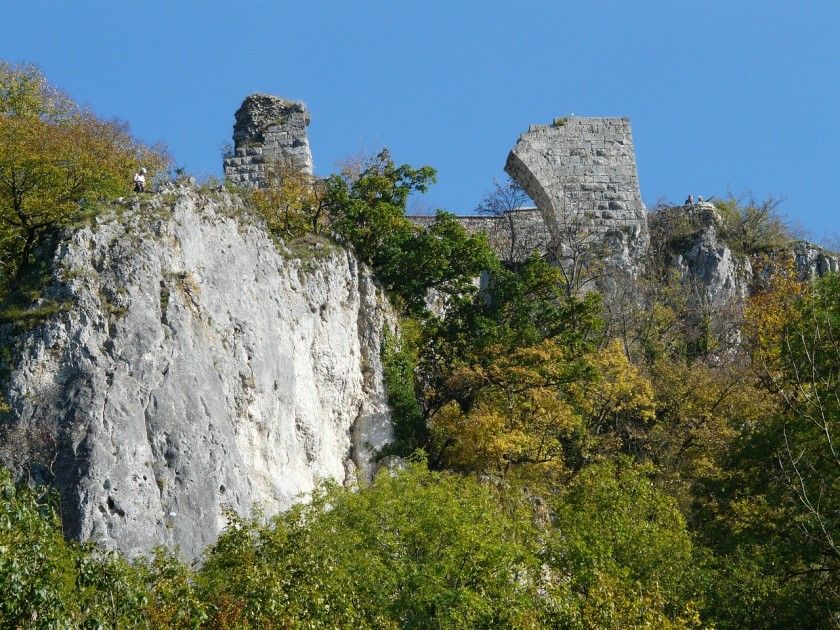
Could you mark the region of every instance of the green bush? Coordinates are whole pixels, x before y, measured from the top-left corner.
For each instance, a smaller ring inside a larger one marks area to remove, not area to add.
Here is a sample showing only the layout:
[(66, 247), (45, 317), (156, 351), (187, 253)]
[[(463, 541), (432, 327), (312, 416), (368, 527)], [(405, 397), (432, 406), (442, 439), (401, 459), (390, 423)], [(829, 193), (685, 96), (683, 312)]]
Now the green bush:
[(525, 510), (502, 508), (491, 490), (475, 481), (449, 474), (429, 472), (423, 464), (413, 463), (400, 473), (382, 472), (368, 489), (354, 491), (327, 484), (315, 493), (310, 503), (298, 506), (267, 524), (232, 517), (232, 524), (209, 554), (199, 577), (214, 606), (216, 627), (290, 627), (423, 628), (532, 627), (538, 623), (539, 596), (535, 587), (540, 571), (534, 550), (533, 529)]

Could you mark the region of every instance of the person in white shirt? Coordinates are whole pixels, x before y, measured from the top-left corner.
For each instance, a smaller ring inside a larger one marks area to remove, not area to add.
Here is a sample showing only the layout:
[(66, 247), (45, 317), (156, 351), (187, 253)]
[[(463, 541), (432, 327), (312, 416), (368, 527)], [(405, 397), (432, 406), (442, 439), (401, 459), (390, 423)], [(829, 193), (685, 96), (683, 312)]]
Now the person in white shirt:
[(147, 171), (145, 167), (142, 167), (134, 176), (134, 192), (145, 192), (145, 188), (146, 180), (145, 175)]

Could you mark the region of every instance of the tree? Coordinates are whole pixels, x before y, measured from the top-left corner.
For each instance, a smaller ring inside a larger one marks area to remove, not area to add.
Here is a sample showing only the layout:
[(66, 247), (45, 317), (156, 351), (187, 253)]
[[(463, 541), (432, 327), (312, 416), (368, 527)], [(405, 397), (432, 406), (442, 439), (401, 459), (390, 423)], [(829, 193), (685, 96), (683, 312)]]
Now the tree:
[(428, 166), (415, 169), (406, 164), (398, 166), (393, 162), (388, 151), (384, 149), (356, 178), (333, 175), (326, 180), (326, 209), (331, 226), (340, 240), (352, 246), (362, 260), (376, 268), (387, 262), (392, 246), (413, 231), (414, 226), (405, 216), (406, 203), (411, 192), (425, 192), (430, 184), (435, 182), (435, 170)]
[(753, 254), (782, 247), (790, 242), (792, 238), (790, 230), (779, 215), (779, 208), (784, 199), (771, 196), (761, 201), (749, 196), (746, 201), (742, 198), (737, 198), (730, 194), (726, 199), (716, 201), (715, 205), (723, 220), (723, 237), (738, 253)]
[(498, 263), (483, 234), (468, 234), (454, 215), (438, 210), (432, 223), (424, 230), (412, 225), (411, 229), (395, 235), (377, 270), (377, 276), (393, 294), (398, 295), (412, 312), (418, 313), (426, 309), (428, 298), (433, 297), (443, 312), (450, 310), (456, 302), (471, 301), (477, 292), (477, 280), (481, 274), (497, 267)]
[(168, 159), (162, 147), (148, 147), (134, 139), (124, 123), (102, 120), (75, 105), (71, 99), (51, 86), (36, 68), (29, 66), (14, 67), (4, 63), (0, 67), (0, 243), (4, 247), (5, 277), (16, 279), (28, 263), (34, 247), (56, 228), (73, 224), (89, 212), (93, 203), (99, 199), (130, 192), (130, 174), (142, 163), (152, 176), (166, 166)]
[(830, 274), (808, 285), (797, 283), (790, 269), (786, 275), (781, 273), (769, 293), (758, 297), (751, 306), (749, 315), (754, 327), (754, 356), (768, 391), (774, 395), (782, 408), (783, 412), (762, 431), (762, 438), (772, 444), (775, 464), (772, 498), (792, 516), (800, 544), (797, 564), (790, 567), (792, 574), (809, 575), (814, 577), (822, 592), (831, 593), (836, 605), (840, 605), (840, 275)]
[(462, 394), (451, 389), (453, 382), (450, 377), (458, 370), (490, 367), (501, 357), (509, 356), (521, 349), (536, 346), (545, 340), (553, 340), (573, 355), (582, 356), (592, 349), (595, 333), (599, 328), (600, 301), (597, 294), (568, 298), (562, 288), (560, 272), (541, 258), (534, 256), (512, 269), (497, 268), (486, 275), (482, 291), (471, 300), (458, 302), (447, 313), (445, 318), (425, 321), (424, 335), (427, 340), (420, 352), (418, 371), (424, 384), (424, 407), (429, 414), (452, 400), (463, 402)]
[(531, 251), (530, 244), (526, 243), (527, 251), (521, 251), (519, 232), (517, 228), (515, 211), (520, 209), (531, 200), (520, 185), (509, 177), (505, 177), (505, 181), (493, 180), (494, 189), (483, 198), (475, 210), (479, 214), (495, 218), (503, 223), (507, 232), (507, 253), (505, 257), (505, 261), (514, 262), (527, 258)]
[(64, 540), (53, 496), (30, 488), (22, 484), (15, 486), (8, 470), (0, 466), (0, 584), (4, 592), (0, 600), (0, 627), (132, 627), (145, 626), (148, 581), (155, 582), (155, 571), (147, 574), (143, 567), (129, 564), (117, 554), (101, 552), (90, 544), (82, 545)]
[(598, 450), (613, 455), (617, 453), (631, 453), (640, 458), (646, 455), (649, 432), (655, 420), (654, 392), (651, 383), (629, 359), (621, 342), (616, 338), (593, 355), (592, 362), (597, 378), (585, 388), (582, 396), (586, 425), (590, 433), (599, 439)]
[(495, 353), (493, 362), (483, 366), (461, 367), (450, 375), (447, 387), (453, 398), (430, 417), (430, 427), (447, 464), (458, 469), (522, 477), (559, 480), (567, 473), (576, 472), (599, 455), (615, 456), (620, 453), (644, 454), (647, 434), (654, 420), (654, 403), (651, 385), (628, 360), (619, 341), (614, 341), (599, 351), (579, 353), (555, 340), (548, 339), (530, 347)]
[(838, 375), (840, 371), (840, 339), (836, 333), (840, 324), (840, 280), (833, 274), (811, 284), (798, 281), (792, 264), (775, 269), (766, 289), (749, 300), (746, 316), (745, 336), (756, 382), (748, 389), (740, 385), (727, 399), (754, 398), (739, 405), (743, 409), (755, 408), (737, 428), (738, 432), (716, 459), (717, 479), (708, 476), (698, 494), (700, 509), (696, 517), (698, 538), (710, 549), (707, 615), (721, 628), (760, 627), (836, 627), (840, 605), (840, 558), (836, 543), (840, 530), (840, 466), (835, 445), (840, 413)]
[(534, 529), (527, 510), (520, 504), (502, 506), (493, 490), (470, 478), (428, 471), (422, 463), (410, 463), (403, 471), (382, 471), (369, 488), (345, 489), (334, 484), (321, 487), (307, 505), (298, 505), (267, 524), (231, 516), (232, 522), (208, 556), (199, 578), (217, 614), (212, 627), (361, 627), (394, 628), (537, 627), (540, 602), (537, 589), (540, 571), (535, 550)]
[(580, 388), (574, 386), (594, 377), (588, 358), (575, 356), (554, 340), (546, 340), (532, 347), (494, 353), (495, 360), (487, 366), (473, 366), (456, 369), (450, 376), (446, 385), (453, 398), (430, 417), (430, 429), (446, 464), (457, 469), (507, 476), (511, 474), (533, 478), (547, 475), (557, 480), (566, 472), (580, 467), (587, 444)]
[(492, 268), (497, 264), (484, 236), (468, 234), (451, 214), (439, 211), (433, 222), (425, 231), (405, 217), (406, 205), (411, 192), (424, 192), (435, 179), (435, 170), (428, 166), (416, 169), (406, 164), (396, 166), (387, 150), (383, 151), (358, 174), (334, 175), (327, 179), (324, 206), (326, 215), (336, 237), (342, 242), (352, 246), (358, 256), (372, 267), (391, 295), (400, 299), (408, 311), (417, 314), (425, 311), (427, 294), (431, 288), (448, 301), (464, 300), (475, 292), (474, 280), (484, 270)]
[(265, 186), (251, 192), (250, 199), (255, 208), (266, 221), (266, 225), (270, 232), (281, 239), (294, 239), (309, 233), (320, 234), (325, 228), (325, 186), (324, 182), (295, 167), (282, 164), (268, 164), (264, 170)]
[(553, 516), (553, 529), (547, 541), (545, 556), (552, 584), (546, 589), (559, 613), (551, 627), (594, 628), (684, 628), (701, 626), (698, 611), (701, 601), (694, 587), (697, 571), (695, 566), (691, 540), (683, 518), (672, 499), (657, 489), (651, 481), (651, 466), (638, 466), (625, 458), (588, 465), (564, 490), (548, 500)]

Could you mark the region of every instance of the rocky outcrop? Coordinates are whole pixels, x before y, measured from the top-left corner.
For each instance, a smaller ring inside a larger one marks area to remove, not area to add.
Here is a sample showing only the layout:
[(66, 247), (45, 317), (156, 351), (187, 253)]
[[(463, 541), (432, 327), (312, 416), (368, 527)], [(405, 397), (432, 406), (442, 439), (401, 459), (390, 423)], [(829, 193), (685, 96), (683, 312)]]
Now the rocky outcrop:
[[(720, 237), (722, 221), (712, 203), (701, 203), (675, 208), (665, 211), (682, 215), (687, 225), (692, 226), (695, 232), (684, 238), (673, 253), (672, 264), (684, 282), (691, 285), (694, 298), (711, 308), (719, 308), (727, 305), (743, 303), (747, 296), (752, 276), (752, 268), (750, 260), (747, 256), (738, 256)], [(665, 217), (657, 217), (661, 220)]]
[(794, 259), (794, 266), (801, 278), (806, 279), (811, 279), (822, 276), (828, 273), (837, 273), (840, 269), (840, 259), (837, 255), (811, 243), (806, 241), (798, 241), (793, 244), (792, 250)]
[(264, 187), (272, 177), (281, 177), (283, 169), (289, 168), (312, 175), (313, 163), (306, 127), (310, 124), (310, 117), (303, 103), (264, 94), (254, 94), (246, 97), (236, 114), (233, 134), (234, 154), (224, 159), (224, 176), (232, 184), (249, 188)]
[(652, 250), (666, 251), (666, 260), (661, 261), (674, 267), (684, 282), (691, 284), (698, 299), (713, 308), (729, 304), (743, 304), (752, 288), (773, 268), (787, 260), (802, 280), (810, 280), (838, 270), (840, 261), (837, 255), (806, 241), (795, 241), (785, 246), (750, 254), (737, 251), (728, 243), (724, 223), (715, 206), (707, 201), (694, 204), (661, 209), (651, 217), (653, 239)]
[(295, 254), (274, 243), (238, 202), (221, 192), (200, 194), (187, 187), (171, 187), (147, 202), (129, 201), (87, 228), (78, 229), (59, 248), (54, 258), (55, 278), (47, 296), (67, 307), (23, 338), (17, 367), (7, 385), (6, 397), (18, 421), (9, 438), (18, 437), (17, 447), (5, 451), (6, 464), (29, 467), (59, 488), (65, 532), (136, 556), (162, 544), (195, 558), (225, 526), (225, 505), (246, 515), (257, 506), (269, 514), (289, 507), (323, 478), (347, 482), (357, 473), (371, 475), (373, 454), (392, 437), (382, 378), (381, 347), (384, 330), (392, 324), (389, 308), (368, 270), (346, 251), (314, 239)]

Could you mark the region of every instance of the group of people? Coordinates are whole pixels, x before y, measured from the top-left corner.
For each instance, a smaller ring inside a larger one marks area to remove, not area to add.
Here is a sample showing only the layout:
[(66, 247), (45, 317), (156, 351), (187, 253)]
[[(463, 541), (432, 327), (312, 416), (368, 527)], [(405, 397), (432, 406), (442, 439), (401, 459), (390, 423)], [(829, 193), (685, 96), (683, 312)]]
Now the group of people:
[[(694, 199), (693, 195), (689, 194), (685, 202), (684, 201), (684, 205), (689, 206), (687, 205), (692, 205), (695, 203)], [(702, 195), (697, 197), (697, 201), (696, 203), (703, 203), (703, 199)]]

